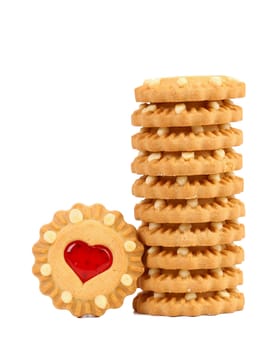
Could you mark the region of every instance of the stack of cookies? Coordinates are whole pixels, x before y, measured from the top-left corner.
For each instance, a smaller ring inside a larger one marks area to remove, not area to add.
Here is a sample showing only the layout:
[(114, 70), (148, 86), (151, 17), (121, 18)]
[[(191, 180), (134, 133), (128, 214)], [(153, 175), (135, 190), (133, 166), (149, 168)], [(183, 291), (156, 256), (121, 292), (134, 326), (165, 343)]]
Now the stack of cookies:
[(141, 131), (132, 137), (132, 147), (140, 151), (132, 164), (132, 171), (142, 176), (133, 184), (133, 194), (144, 199), (135, 206), (135, 219), (143, 221), (138, 231), (140, 240), (145, 244), (144, 264), (145, 272), (139, 279), (139, 286), (143, 291), (138, 294), (134, 300), (134, 309), (139, 313), (156, 315), (181, 316), (212, 315), (240, 310), (244, 307), (244, 296), (236, 288), (242, 281), (242, 271), (235, 266), (244, 260), (244, 250), (234, 242), (244, 238), (244, 227), (237, 219), (245, 214), (244, 204), (234, 196), (243, 191), (243, 180), (233, 172), (242, 168), (242, 156), (232, 148), (242, 143), (242, 131), (231, 126), (231, 122), (241, 121), (243, 110), (229, 99), (245, 96), (245, 84), (232, 78), (223, 76), (192, 76), (149, 80), (135, 90), (136, 101), (144, 103), (132, 114), (132, 125), (141, 127)]

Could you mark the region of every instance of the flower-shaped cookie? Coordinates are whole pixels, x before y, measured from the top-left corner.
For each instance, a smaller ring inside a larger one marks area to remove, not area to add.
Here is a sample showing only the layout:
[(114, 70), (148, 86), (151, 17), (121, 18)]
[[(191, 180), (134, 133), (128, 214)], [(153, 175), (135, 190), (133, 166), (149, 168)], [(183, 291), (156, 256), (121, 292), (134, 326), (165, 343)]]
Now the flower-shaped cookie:
[(39, 279), (41, 292), (51, 297), (55, 306), (61, 309), (67, 309), (75, 316), (91, 315), (100, 316), (109, 308), (116, 308), (121, 306), (125, 297), (135, 291), (137, 287), (137, 279), (143, 272), (143, 266), (141, 261), (143, 246), (137, 239), (135, 228), (124, 221), (122, 214), (116, 211), (109, 211), (99, 204), (88, 206), (77, 204), (67, 211), (60, 211), (55, 214), (52, 222), (42, 227), (40, 231), (40, 239), (33, 247), (33, 253), (35, 257), (33, 272)]

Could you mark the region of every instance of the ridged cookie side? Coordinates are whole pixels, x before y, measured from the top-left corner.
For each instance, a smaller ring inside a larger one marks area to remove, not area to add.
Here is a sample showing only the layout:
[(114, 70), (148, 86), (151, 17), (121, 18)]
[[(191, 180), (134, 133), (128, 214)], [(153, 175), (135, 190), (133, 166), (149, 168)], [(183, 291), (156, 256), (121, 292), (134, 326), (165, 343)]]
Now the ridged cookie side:
[(224, 222), (216, 222), (201, 224), (182, 224), (178, 225), (172, 224), (153, 224), (153, 223), (141, 225), (138, 230), (138, 237), (142, 243), (148, 246), (179, 247), (202, 246), (210, 246), (222, 244), (226, 244), (243, 239), (245, 235), (245, 229), (244, 225), (233, 221), (226, 221)]
[(155, 199), (183, 199), (202, 198), (225, 197), (237, 194), (243, 191), (244, 182), (243, 179), (230, 173), (226, 174), (214, 174), (214, 176), (189, 176), (177, 178), (178, 177), (159, 177), (143, 176), (136, 180), (132, 187), (132, 193), (137, 197), (141, 197)]
[(136, 312), (144, 314), (167, 316), (188, 316), (211, 315), (215, 315), (223, 313), (229, 313), (242, 310), (244, 306), (244, 295), (234, 290), (223, 290), (225, 291), (204, 293), (195, 295), (191, 294), (166, 294), (161, 296), (156, 295), (152, 292), (140, 292), (135, 298), (133, 302), (133, 306)]
[(140, 277), (138, 281), (138, 287), (143, 289), (145, 291), (153, 291), (159, 293), (198, 293), (222, 290), (229, 288), (234, 288), (243, 283), (243, 276), (242, 271), (236, 268), (228, 267), (230, 268), (207, 270), (181, 270), (177, 271), (158, 269), (152, 269), (146, 270), (145, 274)]
[(151, 127), (174, 127), (197, 126), (206, 125), (223, 124), (240, 121), (242, 120), (243, 115), (241, 107), (236, 105), (231, 101), (224, 100), (226, 101), (221, 101), (207, 102), (207, 101), (196, 103), (197, 102), (192, 102), (177, 104), (173, 103), (161, 104), (142, 104), (139, 109), (133, 112), (132, 117), (132, 123), (134, 126)]
[(174, 77), (146, 80), (143, 85), (135, 89), (135, 97), (137, 102), (167, 102), (190, 101), (196, 101), (221, 100), (231, 98), (239, 98), (245, 96), (245, 84), (242, 82), (233, 78), (225, 76), (188, 76), (184, 77)]
[(244, 259), (244, 251), (241, 247), (234, 245), (216, 245), (218, 246), (204, 247), (197, 247), (181, 248), (150, 247), (146, 252), (144, 258), (144, 263), (147, 268), (168, 269), (182, 269), (186, 270), (203, 269), (211, 269), (223, 267), (230, 267), (241, 263)]
[(243, 203), (239, 199), (228, 197), (223, 198), (204, 199), (176, 200), (155, 200), (147, 199), (136, 205), (134, 210), (136, 219), (146, 222), (159, 223), (200, 223), (213, 221), (217, 222), (236, 219), (245, 215), (245, 208)]
[(182, 176), (205, 175), (229, 172), (241, 169), (242, 167), (242, 156), (231, 149), (226, 149), (224, 150), (189, 152), (175, 152), (171, 153), (167, 152), (150, 153), (146, 152), (136, 157), (131, 166), (132, 172), (143, 175), (158, 176)]
[(224, 148), (229, 148), (241, 145), (243, 141), (242, 131), (238, 129), (227, 126), (222, 129), (217, 126), (212, 127), (210, 131), (204, 131), (205, 127), (200, 126), (198, 130), (185, 130), (188, 128), (174, 128), (173, 130), (162, 128), (145, 130), (132, 136), (132, 147), (141, 151), (158, 152), (170, 152), (189, 151), (212, 150)]

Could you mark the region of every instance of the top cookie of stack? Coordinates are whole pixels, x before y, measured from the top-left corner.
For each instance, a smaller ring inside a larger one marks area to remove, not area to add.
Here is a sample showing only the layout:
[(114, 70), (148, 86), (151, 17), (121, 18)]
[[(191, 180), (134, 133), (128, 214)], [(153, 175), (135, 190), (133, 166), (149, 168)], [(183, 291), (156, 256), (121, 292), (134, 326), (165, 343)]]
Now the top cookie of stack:
[(146, 80), (143, 85), (135, 89), (135, 97), (137, 102), (155, 102), (159, 103), (164, 102), (173, 102), (222, 100), (232, 98), (244, 97), (245, 93), (245, 84), (231, 77), (223, 76), (191, 76), (189, 77), (185, 77), (163, 78)]
[(242, 168), (242, 156), (232, 149), (242, 143), (242, 130), (231, 127), (230, 122), (241, 121), (243, 110), (229, 99), (245, 96), (245, 84), (233, 78), (222, 76), (191, 76), (148, 80), (141, 86), (135, 89), (136, 102), (144, 102), (132, 116), (132, 125), (142, 127), (141, 131), (132, 137), (132, 147), (141, 151), (132, 164), (132, 172), (142, 175), (134, 184), (132, 189), (134, 196), (146, 198), (135, 207), (135, 217), (143, 222), (139, 230), (139, 237), (146, 247), (145, 260), (145, 274), (139, 279), (139, 285), (144, 291), (135, 298), (134, 307), (137, 312), (172, 316), (185, 315), (215, 314), (240, 310), (244, 303), (244, 296), (234, 288), (242, 282), (242, 272), (233, 266), (243, 261), (243, 251), (241, 247), (235, 246), (233, 242), (244, 238), (244, 225), (237, 223), (237, 218), (244, 215), (244, 204), (233, 196), (243, 190), (243, 180), (232, 172)]

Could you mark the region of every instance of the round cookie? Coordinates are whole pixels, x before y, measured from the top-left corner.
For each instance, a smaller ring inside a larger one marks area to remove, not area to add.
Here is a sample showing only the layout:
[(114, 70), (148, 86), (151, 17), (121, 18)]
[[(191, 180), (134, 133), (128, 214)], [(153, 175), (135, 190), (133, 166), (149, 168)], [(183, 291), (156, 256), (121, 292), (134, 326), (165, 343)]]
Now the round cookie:
[(171, 293), (165, 293), (143, 292), (139, 293), (135, 298), (133, 302), (133, 306), (136, 312), (144, 314), (167, 316), (188, 316), (211, 315), (216, 315), (222, 313), (228, 313), (242, 310), (244, 306), (244, 295), (233, 288), (228, 290), (225, 290), (213, 292), (199, 293), (179, 293), (175, 294)]
[(39, 279), (41, 292), (51, 297), (55, 306), (61, 309), (67, 309), (74, 315), (80, 317), (86, 315), (101, 316), (108, 308), (116, 308), (121, 306), (125, 297), (135, 291), (137, 287), (137, 278), (142, 274), (144, 269), (141, 261), (143, 246), (137, 239), (135, 228), (124, 221), (122, 214), (116, 211), (109, 211), (100, 204), (89, 206), (77, 204), (67, 211), (60, 211), (55, 214), (52, 222), (42, 227), (40, 231), (40, 239), (33, 247), (33, 253), (35, 257), (33, 272)]
[(195, 176), (164, 177), (150, 176), (142, 176), (133, 183), (132, 192), (136, 197), (142, 197), (156, 199), (182, 199), (203, 198), (226, 197), (239, 193), (243, 191), (243, 179), (231, 173), (225, 173), (223, 174), (218, 174)]
[(195, 151), (212, 150), (228, 148), (241, 145), (243, 140), (242, 131), (232, 127), (228, 124), (223, 124), (219, 125), (203, 126), (176, 128), (143, 128), (140, 133), (133, 135), (132, 140), (132, 147), (141, 151), (158, 152), (168, 152), (191, 151)]
[(132, 114), (132, 123), (134, 126), (153, 127), (176, 127), (199, 126), (204, 125), (225, 124), (242, 120), (242, 107), (235, 105), (231, 100), (226, 100), (222, 101), (208, 101), (196, 102), (176, 103), (141, 104), (139, 109)]
[(179, 76), (170, 78), (150, 79), (145, 81), (143, 85), (135, 89), (135, 97), (137, 102), (173, 102), (196, 101), (205, 101), (220, 100), (244, 97), (245, 93), (245, 84), (242, 82), (233, 78), (225, 76), (186, 76), (188, 77)]
[(203, 223), (212, 221), (217, 222), (228, 220), (233, 220), (245, 215), (245, 208), (243, 203), (238, 199), (231, 197), (218, 197), (220, 198), (199, 199), (195, 198), (186, 200), (166, 200), (160, 199), (154, 200), (150, 199), (146, 199), (135, 205), (135, 218), (144, 222), (159, 223)]
[(138, 235), (141, 242), (147, 246), (179, 247), (209, 246), (218, 245), (229, 244), (235, 241), (238, 241), (244, 238), (245, 234), (245, 230), (244, 225), (234, 221), (227, 220), (222, 222), (211, 222), (200, 224), (183, 223), (179, 224), (169, 224), (145, 223), (138, 228)]
[(229, 148), (230, 149), (221, 149), (210, 151), (184, 152), (157, 152), (153, 153), (147, 152), (140, 153), (134, 160), (131, 165), (132, 172), (143, 175), (158, 176), (183, 176), (204, 175), (208, 175), (234, 171), (242, 168), (242, 155)]
[(153, 269), (149, 269), (138, 279), (138, 286), (145, 291), (153, 291), (159, 293), (198, 293), (222, 290), (230, 288), (234, 288), (243, 283), (243, 276), (242, 271), (234, 267), (224, 267), (226, 268), (221, 268), (198, 270), (182, 270), (184, 269), (176, 270)]
[(182, 269), (186, 270), (207, 269), (211, 269), (229, 267), (239, 264), (244, 261), (244, 252), (242, 247), (231, 244), (226, 245), (218, 245), (206, 247), (158, 247), (156, 246), (148, 248), (145, 254), (145, 267), (153, 269), (164, 269), (177, 270)]

